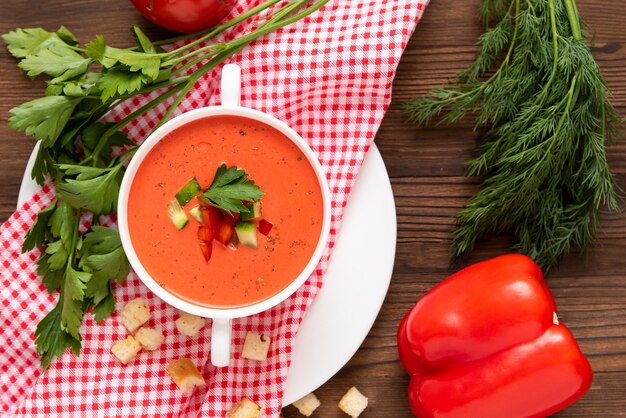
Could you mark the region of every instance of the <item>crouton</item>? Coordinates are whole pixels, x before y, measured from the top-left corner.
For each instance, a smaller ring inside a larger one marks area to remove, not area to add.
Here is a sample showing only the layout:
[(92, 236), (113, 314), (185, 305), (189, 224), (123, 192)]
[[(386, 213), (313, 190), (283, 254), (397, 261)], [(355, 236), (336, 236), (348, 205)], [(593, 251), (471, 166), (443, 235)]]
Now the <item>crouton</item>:
[(186, 336), (192, 337), (198, 335), (199, 331), (203, 328), (206, 322), (204, 318), (193, 315), (187, 313), (183, 313), (175, 322), (177, 328), (180, 333)]
[(321, 403), (317, 397), (314, 393), (309, 393), (309, 394), (298, 400), (292, 403), (292, 405), (297, 408), (300, 413), (301, 414), (309, 418), (313, 413), (321, 404)]
[(257, 418), (261, 417), (263, 413), (261, 407), (245, 396), (244, 398), (235, 405), (231, 410), (227, 412), (226, 417), (229, 418)]
[(147, 302), (141, 298), (136, 298), (125, 305), (120, 313), (120, 317), (123, 324), (130, 333), (134, 333), (138, 328), (150, 319), (150, 311)]
[(133, 360), (141, 349), (141, 345), (132, 337), (134, 336), (129, 336), (124, 339), (117, 342), (112, 346), (111, 351), (118, 360), (123, 364), (127, 364)]
[(358, 417), (366, 408), (368, 404), (368, 398), (359, 392), (357, 388), (353, 386), (347, 392), (341, 399), (338, 405), (341, 410), (347, 414), (354, 418)]
[(162, 344), (164, 340), (164, 336), (161, 331), (152, 328), (142, 327), (135, 333), (134, 339), (140, 344), (142, 348), (150, 351), (154, 351)]
[(248, 332), (246, 335), (245, 340), (242, 351), (241, 357), (243, 358), (260, 361), (263, 361), (267, 359), (267, 357), (270, 345), (270, 338), (262, 334), (252, 333), (254, 332)]
[(203, 377), (191, 360), (188, 358), (182, 358), (171, 361), (166, 367), (166, 370), (174, 382), (181, 391), (186, 394), (190, 394), (196, 386), (204, 386), (205, 382)]

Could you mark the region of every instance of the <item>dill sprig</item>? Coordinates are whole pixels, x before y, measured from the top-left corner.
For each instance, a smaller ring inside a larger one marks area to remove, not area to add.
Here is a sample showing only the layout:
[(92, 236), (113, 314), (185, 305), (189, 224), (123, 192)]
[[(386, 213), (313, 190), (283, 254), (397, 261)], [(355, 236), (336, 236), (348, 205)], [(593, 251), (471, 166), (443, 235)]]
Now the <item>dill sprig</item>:
[(479, 12), (485, 23), (493, 22), (479, 39), (479, 50), (475, 61), (457, 76), (456, 81), (448, 87), (434, 90), (429, 97), (416, 98), (404, 104), (404, 111), (419, 125), (428, 123), (437, 115), (445, 123), (455, 123), (469, 113), (475, 115), (475, 126), (489, 129), (476, 157), (467, 163), (469, 176), (484, 176), (483, 187), (456, 216), (458, 222), (452, 233), (452, 259), (463, 257), (473, 250), (477, 240), (487, 233), (511, 232), (515, 240), (515, 249), (528, 255), (546, 269), (552, 267), (573, 247), (584, 248), (594, 240), (599, 220), (599, 211), (603, 205), (613, 212), (619, 210), (616, 186), (606, 158), (605, 146), (619, 136), (623, 123), (611, 102), (607, 87), (585, 39), (579, 14), (573, 0), (484, 0)]

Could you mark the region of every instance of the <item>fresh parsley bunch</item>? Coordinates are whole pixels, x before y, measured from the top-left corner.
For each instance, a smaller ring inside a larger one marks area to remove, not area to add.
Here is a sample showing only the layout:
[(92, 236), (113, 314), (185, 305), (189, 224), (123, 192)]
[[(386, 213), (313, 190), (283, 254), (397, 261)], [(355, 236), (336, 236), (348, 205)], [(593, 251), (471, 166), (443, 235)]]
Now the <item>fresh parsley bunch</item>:
[(433, 90), (430, 97), (417, 98), (405, 103), (404, 110), (415, 123), (426, 124), (441, 113), (443, 122), (454, 123), (470, 112), (476, 116), (476, 127), (486, 127), (488, 131), (476, 157), (468, 163), (468, 176), (484, 176), (483, 187), (457, 216), (458, 224), (453, 231), (453, 259), (471, 253), (477, 240), (486, 233), (506, 231), (512, 232), (516, 241), (515, 248), (532, 257), (545, 269), (555, 265), (572, 247), (585, 247), (593, 241), (598, 224), (600, 207), (605, 204), (611, 211), (619, 211), (616, 187), (606, 159), (605, 147), (619, 135), (622, 122), (612, 104), (605, 82), (585, 40), (580, 17), (573, 0), (484, 0), (479, 12), (485, 22), (496, 21), (480, 38), (478, 57), (468, 68), (459, 74), (455, 83), (445, 88)]
[[(137, 147), (121, 130), (129, 122), (169, 99), (173, 99), (157, 127), (164, 123), (199, 79), (226, 59), (259, 37), (304, 18), (322, 7), (330, 0), (269, 0), (220, 25), (201, 33), (153, 43), (136, 25), (132, 27), (136, 48), (120, 49), (107, 45), (102, 35), (83, 46), (65, 26), (53, 33), (40, 28), (17, 29), (2, 36), (9, 50), (19, 60), (18, 67), (31, 77), (48, 76), (44, 96), (10, 110), (9, 127), (33, 137), (41, 142), (31, 176), (41, 185), (48, 176), (54, 180), (57, 197), (38, 217), (24, 241), (23, 251), (42, 248), (37, 270), (50, 294), (59, 291), (58, 304), (39, 324), (36, 330), (36, 343), (44, 369), (69, 346), (78, 356), (81, 346), (80, 325), (87, 310), (92, 309), (98, 323), (115, 309), (115, 301), (111, 291), (111, 280), (123, 281), (130, 270), (117, 231), (100, 225), (100, 217), (115, 212), (120, 185), (126, 163)], [(159, 96), (116, 123), (101, 121), (103, 116), (127, 99), (159, 90)], [(267, 10), (250, 32), (228, 42), (210, 43), (212, 38), (230, 28)], [(166, 51), (160, 46), (178, 41), (184, 45)], [(82, 226), (84, 220), (90, 220), (86, 229)]]

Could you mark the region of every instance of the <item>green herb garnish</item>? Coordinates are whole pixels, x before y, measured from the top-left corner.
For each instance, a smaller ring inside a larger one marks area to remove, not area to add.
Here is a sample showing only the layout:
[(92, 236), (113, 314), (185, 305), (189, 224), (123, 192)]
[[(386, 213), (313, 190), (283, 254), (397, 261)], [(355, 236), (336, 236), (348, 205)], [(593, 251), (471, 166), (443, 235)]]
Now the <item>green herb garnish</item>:
[[(115, 301), (110, 291), (111, 280), (123, 280), (128, 272), (128, 264), (115, 229), (98, 226), (99, 216), (114, 212), (125, 165), (137, 146), (120, 130), (138, 117), (170, 99), (167, 109), (155, 129), (164, 124), (200, 78), (259, 37), (302, 19), (325, 5), (329, 0), (291, 0), (287, 2), (268, 0), (229, 21), (203, 32), (153, 43), (136, 25), (131, 28), (136, 42), (135, 48), (121, 49), (107, 45), (104, 37), (100, 35), (82, 47), (72, 33), (64, 27), (53, 33), (40, 28), (17, 29), (2, 36), (11, 54), (19, 60), (18, 66), (31, 77), (48, 76), (44, 95), (10, 110), (9, 127), (24, 132), (41, 142), (31, 176), (42, 185), (48, 176), (55, 180), (57, 199), (41, 213), (26, 237), (23, 251), (42, 247), (37, 269), (50, 293), (60, 290), (58, 305), (39, 323), (36, 332), (36, 343), (44, 369), (69, 346), (77, 355), (80, 350), (79, 326), (86, 311), (92, 307), (96, 320), (101, 321), (114, 309)], [(210, 193), (216, 204), (223, 204), (231, 211), (237, 209), (237, 196), (248, 196), (250, 181), (239, 177), (237, 182), (215, 186)], [(158, 96), (116, 123), (100, 122), (102, 117), (125, 100), (158, 90)], [(212, 38), (249, 18), (258, 22), (251, 31), (227, 42), (210, 43)], [(80, 228), (82, 214), (92, 219), (92, 226), (84, 233)], [(166, 51), (160, 45), (175, 43), (183, 46)], [(113, 151), (124, 146), (122, 153)], [(195, 72), (188, 74), (189, 69), (196, 68)]]
[(248, 175), (245, 171), (234, 166), (227, 168), (226, 164), (222, 164), (218, 168), (212, 183), (198, 198), (206, 203), (217, 207), (225, 212), (246, 213), (250, 212), (249, 202), (257, 202), (265, 193), (255, 184), (253, 180), (248, 179)]
[(467, 255), (474, 247), (477, 240), (487, 233), (507, 231), (514, 233), (515, 248), (530, 256), (547, 270), (573, 247), (585, 247), (594, 240), (601, 204), (613, 211), (618, 211), (616, 188), (606, 160), (605, 146), (617, 137), (622, 122), (611, 102), (608, 90), (583, 34), (580, 16), (573, 0), (484, 0), (480, 12), (485, 21), (498, 21), (479, 38), (480, 49), (476, 61), (458, 75), (456, 83), (446, 88), (433, 90), (431, 97), (415, 99), (405, 104), (404, 109), (413, 121), (424, 125), (441, 113), (444, 122), (455, 123), (468, 113), (476, 114), (476, 128), (486, 127), (488, 131), (476, 157), (468, 163), (468, 176), (484, 175), (483, 187), (457, 216), (459, 223), (453, 231), (453, 258)]
[(123, 250), (119, 235), (115, 229), (99, 226), (94, 223), (86, 233), (81, 234), (79, 230), (81, 211), (74, 208), (67, 202), (59, 203), (55, 200), (44, 210), (39, 213), (33, 226), (29, 231), (23, 247), (24, 252), (31, 250), (43, 242), (45, 246), (38, 260), (38, 274), (42, 277), (42, 281), (49, 293), (59, 290), (60, 294), (57, 306), (42, 319), (35, 331), (37, 351), (42, 357), (42, 367), (47, 369), (54, 356), (59, 356), (69, 347), (78, 355), (81, 345), (79, 329), (83, 316), (88, 309), (92, 308), (98, 323), (114, 310), (115, 301), (111, 292), (110, 280), (124, 281), (129, 271), (129, 265)]

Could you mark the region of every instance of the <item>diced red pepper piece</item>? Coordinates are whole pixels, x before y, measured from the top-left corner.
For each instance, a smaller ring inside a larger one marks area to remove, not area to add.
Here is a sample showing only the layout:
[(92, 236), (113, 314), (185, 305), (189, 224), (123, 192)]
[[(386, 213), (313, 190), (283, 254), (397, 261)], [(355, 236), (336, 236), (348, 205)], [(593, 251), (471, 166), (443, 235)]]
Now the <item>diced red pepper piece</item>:
[(212, 242), (215, 236), (215, 230), (205, 225), (202, 225), (198, 227), (197, 236), (198, 240), (202, 242), (208, 243)]
[(210, 228), (215, 234), (219, 227), (223, 219), (222, 211), (215, 207), (207, 205), (201, 205), (200, 208), (202, 220), (204, 225)]
[(235, 232), (234, 226), (226, 219), (221, 222), (214, 239), (226, 246), (230, 243), (233, 236)]
[(202, 242), (202, 241), (198, 244), (200, 244), (200, 248), (204, 257), (206, 262), (210, 260), (212, 253), (213, 247), (213, 243), (211, 242)]
[(241, 217), (239, 213), (233, 213), (225, 212), (224, 214), (224, 218), (234, 226), (239, 221)]
[(259, 220), (258, 228), (259, 232), (264, 235), (267, 236), (270, 232), (273, 227), (273, 224), (269, 222), (264, 219)]

